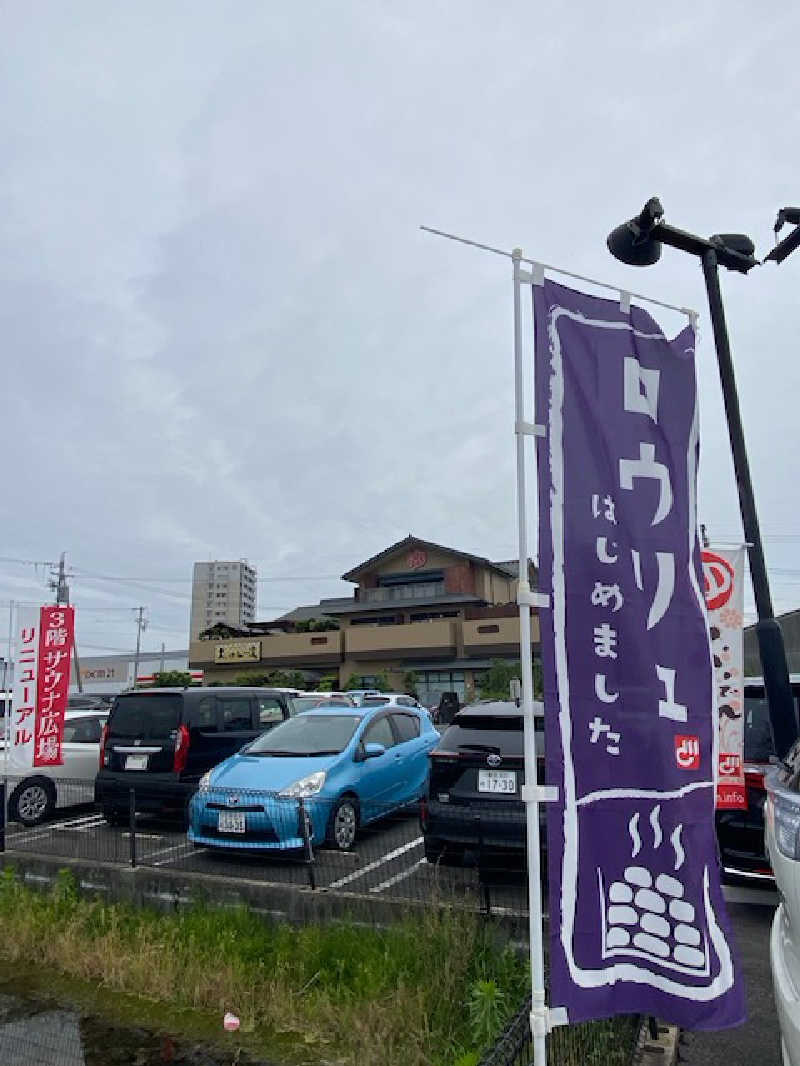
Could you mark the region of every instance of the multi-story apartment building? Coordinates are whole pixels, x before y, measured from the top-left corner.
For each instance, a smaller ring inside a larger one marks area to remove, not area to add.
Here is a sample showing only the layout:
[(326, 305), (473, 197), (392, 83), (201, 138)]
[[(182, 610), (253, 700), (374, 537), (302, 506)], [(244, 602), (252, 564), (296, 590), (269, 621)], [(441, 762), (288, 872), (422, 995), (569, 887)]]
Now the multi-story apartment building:
[(190, 629), (190, 639), (196, 639), (200, 632), (218, 623), (223, 623), (239, 627), (252, 623), (255, 619), (257, 600), (257, 571), (244, 560), (225, 561), (198, 562), (194, 564), (193, 575)]
[[(493, 659), (519, 660), (519, 622), (516, 595), (517, 561), (496, 562), (409, 536), (342, 575), (356, 586), (352, 597), (322, 600), (312, 607), (303, 607), (269, 623), (257, 623), (223, 639), (212, 632), (191, 641), (190, 666), (205, 670), (206, 680), (224, 680), (240, 673), (277, 669), (302, 670), (310, 681), (333, 675), (341, 687), (354, 675), (363, 687), (372, 685), (377, 674), (385, 674), (393, 688), (404, 689), (411, 674), (419, 697), (432, 704), (442, 691), (457, 691), (462, 699), (471, 696)], [(338, 623), (339, 629), (295, 632), (296, 623), (314, 618)], [(532, 643), (539, 644), (538, 616), (532, 618)]]

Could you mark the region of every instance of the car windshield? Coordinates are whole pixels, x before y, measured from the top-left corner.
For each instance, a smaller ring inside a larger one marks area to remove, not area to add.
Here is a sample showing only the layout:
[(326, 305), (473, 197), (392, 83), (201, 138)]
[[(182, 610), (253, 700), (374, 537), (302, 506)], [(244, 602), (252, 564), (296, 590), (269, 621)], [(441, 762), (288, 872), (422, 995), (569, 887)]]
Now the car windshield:
[(361, 720), (360, 716), (306, 713), (282, 723), (253, 743), (247, 750), (248, 755), (303, 756), (330, 754), (340, 754), (348, 744)]
[(376, 706), (386, 704), (391, 702), (390, 697), (386, 696), (366, 696), (362, 701), (362, 706)]

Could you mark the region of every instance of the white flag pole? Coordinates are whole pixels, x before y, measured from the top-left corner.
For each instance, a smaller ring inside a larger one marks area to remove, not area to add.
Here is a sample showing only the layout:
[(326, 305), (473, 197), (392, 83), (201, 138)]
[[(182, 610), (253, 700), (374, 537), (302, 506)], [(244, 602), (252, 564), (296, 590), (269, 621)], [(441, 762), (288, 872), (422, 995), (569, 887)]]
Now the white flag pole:
[(526, 814), (529, 914), (529, 930), (532, 1006), (530, 1019), (535, 1066), (546, 1066), (546, 1035), (549, 1030), (545, 988), (539, 811), (540, 800), (553, 798), (538, 786), (533, 703), (533, 674), (531, 640), (531, 606), (549, 606), (549, 598), (532, 592), (529, 584), (525, 452), (525, 437), (543, 434), (543, 428), (526, 422), (522, 352), (521, 293), (520, 265), (522, 258), (521, 249), (512, 251), (513, 273), (516, 461), (518, 534), (519, 548), (518, 597), (520, 624), (520, 655), (521, 659), (525, 781), (522, 791)]

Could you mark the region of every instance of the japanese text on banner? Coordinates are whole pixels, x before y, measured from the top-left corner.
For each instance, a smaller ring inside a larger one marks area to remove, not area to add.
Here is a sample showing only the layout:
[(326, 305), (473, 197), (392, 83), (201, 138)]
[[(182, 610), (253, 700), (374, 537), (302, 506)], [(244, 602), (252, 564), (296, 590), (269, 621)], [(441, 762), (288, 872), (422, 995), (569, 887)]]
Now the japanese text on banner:
[(74, 610), (70, 607), (43, 607), (41, 611), (39, 653), (33, 763), (36, 768), (63, 764), (62, 747), (65, 713), (67, 705), (74, 626)]

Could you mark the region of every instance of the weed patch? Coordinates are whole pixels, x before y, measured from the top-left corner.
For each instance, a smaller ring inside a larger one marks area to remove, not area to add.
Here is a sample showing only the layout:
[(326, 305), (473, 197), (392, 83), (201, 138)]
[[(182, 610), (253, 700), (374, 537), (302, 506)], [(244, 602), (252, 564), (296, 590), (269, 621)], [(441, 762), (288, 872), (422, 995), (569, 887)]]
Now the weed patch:
[(362, 1066), (447, 1066), (491, 1041), (526, 993), (526, 964), (477, 916), (437, 909), (381, 930), (343, 922), (300, 926), (266, 923), (245, 909), (221, 910), (201, 907), (169, 914), (123, 905), (81, 899), (69, 874), (64, 873), (51, 893), (41, 894), (22, 885), (9, 868), (0, 877), (0, 925), (14, 934), (0, 938), (0, 958), (4, 963), (55, 969), (59, 974), (100, 985), (106, 992), (159, 1005), (177, 1032), (185, 1031), (186, 1013), (220, 1022), (226, 1009), (241, 1017), (243, 1038), (251, 1050), (273, 1058), (277, 1053), (297, 1063), (358, 1064)]

